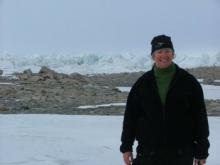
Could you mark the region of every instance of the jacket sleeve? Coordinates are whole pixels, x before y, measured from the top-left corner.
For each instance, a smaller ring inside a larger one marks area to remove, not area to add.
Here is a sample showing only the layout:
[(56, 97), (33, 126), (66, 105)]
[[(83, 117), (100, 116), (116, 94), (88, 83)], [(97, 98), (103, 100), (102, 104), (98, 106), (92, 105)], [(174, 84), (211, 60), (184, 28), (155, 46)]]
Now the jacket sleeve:
[(123, 128), (121, 137), (121, 141), (122, 143), (120, 147), (120, 150), (122, 153), (130, 151), (132, 152), (132, 148), (135, 138), (136, 131), (136, 127), (138, 116), (138, 107), (140, 106), (139, 101), (140, 98), (138, 96), (138, 86), (136, 82), (135, 84), (132, 88), (128, 96), (124, 116), (123, 124)]
[(195, 158), (198, 159), (205, 159), (207, 158), (209, 154), (208, 151), (210, 144), (208, 138), (209, 134), (209, 130), (208, 119), (206, 109), (203, 92), (202, 88), (198, 81), (194, 78), (193, 79), (193, 85), (192, 83), (193, 91), (193, 102), (192, 100), (193, 107), (194, 127), (194, 135), (195, 153)]

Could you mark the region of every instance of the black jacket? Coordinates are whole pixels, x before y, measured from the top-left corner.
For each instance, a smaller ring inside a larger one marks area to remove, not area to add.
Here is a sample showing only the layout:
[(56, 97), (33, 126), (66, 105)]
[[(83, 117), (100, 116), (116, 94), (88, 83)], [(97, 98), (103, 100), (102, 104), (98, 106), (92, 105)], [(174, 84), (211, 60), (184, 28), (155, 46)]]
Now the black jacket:
[(206, 109), (202, 89), (198, 81), (190, 74), (176, 65), (176, 72), (170, 86), (166, 99), (165, 106), (162, 105), (158, 92), (155, 78), (153, 73), (153, 69), (147, 72), (139, 78), (132, 88), (128, 96), (126, 108), (124, 116), (122, 136), (121, 139), (122, 143), (120, 148), (121, 152), (132, 151), (132, 148), (135, 138), (138, 142), (137, 152), (141, 152), (145, 149), (155, 149), (163, 146), (167, 146), (175, 148), (178, 148), (190, 145), (195, 147), (195, 158), (204, 159), (208, 156), (209, 140), (208, 142), (209, 129)]

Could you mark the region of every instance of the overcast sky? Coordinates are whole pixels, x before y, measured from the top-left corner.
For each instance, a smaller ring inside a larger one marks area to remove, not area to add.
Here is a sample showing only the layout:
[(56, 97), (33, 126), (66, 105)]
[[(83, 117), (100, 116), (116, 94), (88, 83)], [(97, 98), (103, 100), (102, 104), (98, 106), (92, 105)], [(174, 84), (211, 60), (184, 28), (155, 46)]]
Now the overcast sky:
[(26, 54), (39, 53), (43, 54), (52, 53), (80, 53), (91, 52), (98, 53), (145, 52), (150, 52), (150, 41), (153, 36), (160, 34), (166, 34), (172, 37), (176, 51), (201, 51), (205, 52), (214, 51), (220, 51), (220, 0), (185, 0), (183, 1), (171, 0), (80, 0), (0, 0), (0, 51), (19, 54)]

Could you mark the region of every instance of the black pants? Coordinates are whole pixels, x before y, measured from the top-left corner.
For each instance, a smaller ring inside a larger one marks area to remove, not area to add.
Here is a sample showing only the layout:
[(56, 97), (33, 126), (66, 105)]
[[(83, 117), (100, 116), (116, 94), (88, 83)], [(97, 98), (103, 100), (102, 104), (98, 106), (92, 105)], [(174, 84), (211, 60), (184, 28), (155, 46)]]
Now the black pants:
[(164, 148), (161, 148), (156, 151), (149, 151), (141, 154), (139, 153), (133, 162), (133, 165), (193, 165), (193, 158), (194, 156), (193, 147), (187, 147), (179, 149), (175, 149), (167, 147), (162, 147)]

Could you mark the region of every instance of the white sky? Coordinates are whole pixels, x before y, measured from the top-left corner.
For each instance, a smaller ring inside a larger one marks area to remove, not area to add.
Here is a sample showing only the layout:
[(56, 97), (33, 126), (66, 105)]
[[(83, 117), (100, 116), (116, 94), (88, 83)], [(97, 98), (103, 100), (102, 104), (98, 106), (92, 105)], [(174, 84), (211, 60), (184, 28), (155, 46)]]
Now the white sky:
[(220, 39), (220, 0), (187, 0), (183, 1), (169, 0), (139, 0), (135, 1), (131, 0), (64, 0), (60, 1), (52, 0), (0, 0), (0, 51), (19, 54), (24, 53), (78, 53), (91, 52), (100, 53), (123, 52), (150, 52), (150, 41), (154, 35), (163, 34), (171, 35), (174, 42), (175, 49), (179, 51), (201, 51), (205, 52), (214, 51), (219, 51)]

